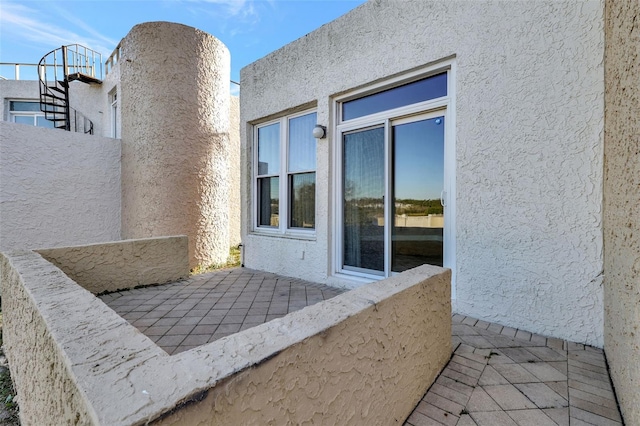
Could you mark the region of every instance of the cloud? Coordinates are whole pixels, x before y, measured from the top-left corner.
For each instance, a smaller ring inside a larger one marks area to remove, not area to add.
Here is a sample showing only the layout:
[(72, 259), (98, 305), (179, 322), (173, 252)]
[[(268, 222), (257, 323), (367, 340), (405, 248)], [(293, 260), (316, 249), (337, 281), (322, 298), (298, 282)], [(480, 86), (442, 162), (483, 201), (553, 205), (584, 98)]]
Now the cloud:
[[(52, 2), (48, 4), (48, 13), (44, 14), (40, 11), (29, 7), (25, 5), (3, 0), (1, 5), (0, 24), (2, 31), (2, 36), (5, 40), (12, 38), (21, 42), (29, 42), (33, 44), (42, 46), (51, 50), (63, 45), (77, 43), (84, 45), (103, 54), (109, 54), (118, 42), (98, 33), (85, 23), (78, 19), (71, 17), (68, 12), (58, 7)], [(79, 33), (59, 24), (63, 19), (71, 22), (84, 33)]]

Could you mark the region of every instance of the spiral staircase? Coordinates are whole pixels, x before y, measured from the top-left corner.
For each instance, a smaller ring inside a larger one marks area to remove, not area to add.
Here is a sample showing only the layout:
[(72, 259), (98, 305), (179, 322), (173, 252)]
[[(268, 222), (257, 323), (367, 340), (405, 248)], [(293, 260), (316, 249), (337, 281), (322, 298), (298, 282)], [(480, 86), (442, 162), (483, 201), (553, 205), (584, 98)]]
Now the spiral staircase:
[(88, 84), (102, 84), (102, 61), (101, 54), (78, 44), (63, 46), (48, 53), (39, 61), (40, 110), (44, 112), (46, 119), (53, 122), (55, 128), (89, 134), (93, 134), (93, 122), (70, 106), (70, 82), (77, 81)]

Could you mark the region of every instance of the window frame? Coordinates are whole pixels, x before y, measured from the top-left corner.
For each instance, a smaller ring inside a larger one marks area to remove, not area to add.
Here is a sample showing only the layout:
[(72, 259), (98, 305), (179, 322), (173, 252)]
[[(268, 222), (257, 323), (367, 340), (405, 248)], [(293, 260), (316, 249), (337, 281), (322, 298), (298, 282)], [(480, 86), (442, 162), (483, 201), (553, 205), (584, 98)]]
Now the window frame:
[[(315, 113), (317, 123), (317, 108), (305, 110), (253, 125), (252, 195), (252, 232), (257, 234), (306, 239), (315, 239), (317, 226), (317, 186), (314, 192), (314, 228), (291, 227), (292, 191), (291, 187), (292, 176), (310, 173), (314, 173), (317, 185), (317, 138), (314, 153), (315, 160), (314, 169), (289, 171), (289, 120)], [(279, 124), (279, 137), (278, 141), (279, 167), (277, 172), (262, 174), (258, 174), (259, 152), (259, 130), (274, 124)], [(259, 179), (277, 177), (279, 181), (278, 187), (279, 191), (278, 226), (267, 226), (259, 224), (260, 192)]]
[[(30, 125), (34, 127), (45, 128), (54, 128), (54, 123), (48, 120), (46, 120), (45, 113), (40, 110), (40, 101), (35, 99), (7, 99), (8, 121), (14, 123), (21, 124)], [(32, 103), (38, 105), (38, 109), (33, 111), (24, 110), (12, 111), (11, 107), (13, 102)], [(34, 119), (32, 124), (23, 123), (16, 122), (16, 117), (30, 117)], [(42, 118), (51, 124), (47, 126), (38, 126), (38, 118)]]
[[(454, 57), (433, 65), (414, 70), (346, 93), (332, 98), (332, 107), (334, 120), (334, 140), (332, 141), (333, 159), (332, 167), (334, 171), (332, 178), (333, 223), (331, 227), (332, 248), (331, 263), (332, 275), (341, 278), (366, 282), (383, 279), (386, 277), (362, 271), (351, 270), (343, 268), (343, 237), (342, 225), (343, 221), (342, 202), (343, 193), (342, 184), (343, 175), (342, 142), (343, 134), (376, 125), (384, 125), (388, 136), (390, 123), (400, 118), (421, 115), (429, 115), (437, 111), (442, 112), (445, 116), (445, 188), (443, 194), (447, 208), (444, 233), (446, 243), (444, 251), (444, 266), (452, 269), (452, 297), (455, 298), (456, 291), (455, 284), (455, 252), (456, 248), (455, 225), (456, 210), (455, 205), (456, 170), (455, 155), (455, 136), (456, 111), (455, 100), (456, 62)], [(447, 73), (447, 92), (445, 96), (387, 110), (343, 121), (342, 105), (346, 102), (395, 88), (442, 73)], [(385, 162), (385, 186), (389, 185), (388, 179), (389, 165)], [(385, 262), (388, 260), (387, 247), (385, 247)], [(385, 204), (385, 218), (389, 215)], [(384, 152), (388, 163), (388, 152)]]

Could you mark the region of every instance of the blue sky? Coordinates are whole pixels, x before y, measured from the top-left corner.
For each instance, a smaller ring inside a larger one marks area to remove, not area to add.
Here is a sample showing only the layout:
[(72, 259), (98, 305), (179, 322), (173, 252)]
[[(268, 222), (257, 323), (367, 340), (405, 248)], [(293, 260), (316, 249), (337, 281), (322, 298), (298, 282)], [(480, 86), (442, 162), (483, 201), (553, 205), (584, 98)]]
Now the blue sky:
[[(103, 60), (109, 56), (119, 41), (138, 23), (153, 21), (168, 21), (189, 25), (214, 35), (228, 47), (231, 53), (232, 80), (239, 81), (239, 72), (242, 67), (329, 22), (365, 2), (365, 0), (141, 0), (134, 1), (118, 0), (84, 0), (66, 1), (44, 0), (0, 0), (0, 62), (21, 63), (37, 63), (44, 54), (64, 44), (80, 43), (103, 54)], [(6, 72), (4, 66), (0, 74)]]

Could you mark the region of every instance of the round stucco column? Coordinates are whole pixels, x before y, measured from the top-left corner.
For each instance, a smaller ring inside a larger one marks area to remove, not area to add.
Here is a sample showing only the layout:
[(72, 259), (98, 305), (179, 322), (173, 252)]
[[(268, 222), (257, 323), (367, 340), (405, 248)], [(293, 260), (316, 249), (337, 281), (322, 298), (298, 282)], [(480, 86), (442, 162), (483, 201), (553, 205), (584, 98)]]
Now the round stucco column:
[(225, 45), (211, 35), (191, 27), (167, 22), (152, 22), (136, 25), (122, 41), (120, 61), (121, 82), (122, 160), (122, 235), (123, 239), (182, 234), (189, 236), (189, 253), (191, 267), (223, 262), (227, 259), (229, 247), (228, 215), (229, 209), (229, 107), (230, 55)]

